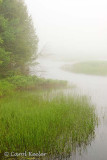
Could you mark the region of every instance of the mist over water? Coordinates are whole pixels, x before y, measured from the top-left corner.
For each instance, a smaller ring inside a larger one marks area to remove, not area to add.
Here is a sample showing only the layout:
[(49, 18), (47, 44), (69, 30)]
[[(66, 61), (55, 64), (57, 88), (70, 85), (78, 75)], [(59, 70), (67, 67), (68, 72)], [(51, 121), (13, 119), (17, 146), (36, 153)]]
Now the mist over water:
[[(107, 150), (106, 152), (107, 144), (107, 98), (107, 76), (102, 76), (79, 74), (65, 71), (60, 68), (65, 64), (71, 64), (81, 60), (107, 60), (107, 0), (43, 0), (25, 0), (26, 4), (27, 4), (29, 13), (31, 14), (34, 22), (39, 39), (39, 51), (43, 56), (52, 60), (42, 59), (38, 60), (41, 65), (36, 66), (31, 69), (32, 74), (38, 74), (40, 76), (47, 78), (63, 80), (67, 80), (68, 82), (77, 86), (75, 90), (76, 94), (82, 95), (86, 95), (90, 100), (96, 107), (96, 112), (100, 118), (100, 122), (99, 126), (95, 130), (95, 138), (90, 145), (87, 146), (87, 151), (82, 150), (81, 157), (77, 151), (76, 158), (74, 155), (73, 160), (107, 160)], [(69, 159), (72, 160), (72, 157)], [(57, 62), (54, 60), (58, 60)]]
[(79, 74), (65, 71), (61, 69), (61, 65), (62, 66), (67, 63), (68, 64), (72, 64), (76, 62), (69, 63), (67, 62), (56, 62), (44, 59), (39, 59), (40, 66), (39, 64), (38, 69), (39, 72), (37, 72), (37, 68), (35, 67), (32, 68), (32, 74), (36, 74), (39, 73), (39, 76), (47, 78), (63, 80), (67, 80), (71, 85), (76, 85), (76, 88), (72, 89), (68, 89), (67, 88), (66, 93), (80, 95), (86, 95), (92, 104), (95, 105), (95, 109), (97, 114), (99, 118), (99, 123), (97, 127), (96, 125), (95, 132), (95, 136), (92, 142), (86, 146), (86, 148), (81, 151), (81, 155), (80, 152), (78, 150), (69, 158), (66, 160), (106, 160), (107, 154), (106, 147), (107, 149), (107, 135), (106, 137), (107, 131), (107, 76), (99, 76), (91, 75)]

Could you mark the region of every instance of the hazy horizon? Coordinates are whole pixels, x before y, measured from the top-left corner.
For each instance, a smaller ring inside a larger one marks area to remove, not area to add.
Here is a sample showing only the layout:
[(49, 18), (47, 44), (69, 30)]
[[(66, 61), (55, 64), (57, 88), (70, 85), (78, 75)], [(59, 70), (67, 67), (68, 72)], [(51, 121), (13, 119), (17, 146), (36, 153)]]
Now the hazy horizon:
[(28, 10), (32, 17), (36, 30), (37, 34), (39, 38), (39, 51), (44, 50), (44, 53), (54, 54), (58, 57), (71, 57), (88, 58), (107, 58), (107, 8), (107, 1), (103, 0), (74, 0), (43, 0), (45, 1), (39, 0), (25, 0), (26, 3), (28, 7)]

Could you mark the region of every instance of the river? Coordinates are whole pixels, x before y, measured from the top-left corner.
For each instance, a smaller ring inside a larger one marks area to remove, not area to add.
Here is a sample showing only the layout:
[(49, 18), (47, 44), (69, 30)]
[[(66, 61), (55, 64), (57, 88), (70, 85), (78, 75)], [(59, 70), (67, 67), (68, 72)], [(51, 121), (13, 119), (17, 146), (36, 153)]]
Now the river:
[(74, 84), (77, 86), (75, 90), (77, 93), (78, 94), (82, 95), (86, 95), (90, 98), (92, 103), (95, 105), (96, 109), (96, 111), (100, 120), (99, 123), (98, 127), (96, 127), (95, 132), (95, 137), (91, 143), (91, 144), (87, 146), (85, 151), (83, 150), (82, 149), (81, 156), (77, 150), (77, 154), (68, 159), (71, 160), (107, 160), (107, 77), (105, 76), (95, 76), (91, 75), (77, 74), (65, 71), (61, 69), (61, 66), (67, 63), (63, 62), (58, 62), (47, 60), (42, 59), (40, 60), (39, 61), (40, 65), (37, 66), (39, 67), (34, 67), (31, 69), (32, 73), (33, 74), (37, 74), (37, 70), (38, 72), (39, 70), (38, 75), (47, 78), (62, 80), (67, 80), (70, 84)]

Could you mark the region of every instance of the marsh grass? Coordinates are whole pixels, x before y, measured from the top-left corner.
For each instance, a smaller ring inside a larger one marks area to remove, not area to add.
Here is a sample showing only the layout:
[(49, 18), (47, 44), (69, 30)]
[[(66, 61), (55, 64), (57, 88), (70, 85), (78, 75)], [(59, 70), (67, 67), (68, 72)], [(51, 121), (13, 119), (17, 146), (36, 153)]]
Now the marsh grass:
[(7, 97), (0, 99), (0, 149), (1, 153), (8, 151), (9, 152), (19, 152), (30, 151), (36, 153), (40, 152), (45, 153), (49, 155), (63, 155), (69, 153), (74, 150), (77, 146), (81, 146), (83, 144), (87, 144), (90, 140), (90, 136), (93, 137), (94, 135), (94, 131), (96, 123), (96, 117), (94, 108), (88, 101), (85, 97), (78, 97), (74, 98), (73, 96), (64, 96), (63, 94), (59, 94), (50, 98), (48, 93), (41, 92), (37, 93), (31, 92), (15, 92), (13, 96)]
[(72, 65), (66, 65), (62, 67), (64, 70), (73, 72), (78, 73), (86, 74), (95, 75), (107, 76), (107, 61), (88, 61), (84, 62), (80, 62)]

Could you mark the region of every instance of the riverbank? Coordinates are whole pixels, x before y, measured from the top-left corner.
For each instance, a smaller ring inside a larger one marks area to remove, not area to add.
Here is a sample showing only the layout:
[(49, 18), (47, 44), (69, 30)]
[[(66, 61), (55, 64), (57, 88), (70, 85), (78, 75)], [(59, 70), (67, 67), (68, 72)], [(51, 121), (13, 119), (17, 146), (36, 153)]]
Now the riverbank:
[(61, 68), (67, 71), (73, 72), (76, 73), (87, 74), (92, 75), (107, 76), (107, 61), (88, 61), (84, 62), (79, 62), (72, 65), (65, 65)]
[(28, 76), (18, 75), (16, 76), (8, 77), (4, 79), (1, 79), (0, 82), (0, 97), (4, 97), (4, 96), (12, 94), (15, 91), (22, 91), (27, 90), (25, 91), (30, 91), (34, 90), (34, 91), (42, 89), (43, 91), (43, 89), (47, 90), (45, 89), (50, 89), (54, 88), (54, 89), (58, 88), (62, 88), (67, 87), (67, 81), (61, 80), (54, 80), (50, 79), (40, 78), (36, 76)]
[[(12, 93), (5, 96), (0, 99), (0, 114), (1, 112), (0, 119), (0, 127), (1, 131), (0, 138), (1, 142), (0, 147), (1, 153), (6, 152), (13, 152), (11, 151), (23, 153), (22, 152), (26, 151), (24, 150), (38, 153), (39, 152), (48, 154), (48, 156), (53, 155), (65, 155), (70, 153), (75, 150), (77, 146), (86, 145), (91, 141), (90, 137), (93, 137), (97, 119), (96, 117), (94, 108), (85, 97), (76, 97), (69, 95), (65, 95), (61, 92), (57, 94), (52, 95), (52, 91), (40, 90), (28, 89), (29, 87), (22, 91), (20, 87)], [(47, 82), (46, 80), (47, 84), (55, 82), (55, 81)], [(49, 88), (54, 88), (55, 84)], [(11, 84), (13, 84), (12, 79), (11, 80)], [(58, 83), (56, 87), (58, 88)], [(63, 86), (66, 83), (64, 82)], [(14, 81), (16, 84), (15, 80)]]

